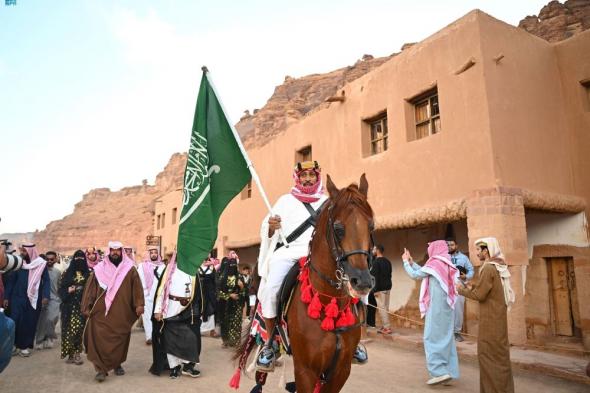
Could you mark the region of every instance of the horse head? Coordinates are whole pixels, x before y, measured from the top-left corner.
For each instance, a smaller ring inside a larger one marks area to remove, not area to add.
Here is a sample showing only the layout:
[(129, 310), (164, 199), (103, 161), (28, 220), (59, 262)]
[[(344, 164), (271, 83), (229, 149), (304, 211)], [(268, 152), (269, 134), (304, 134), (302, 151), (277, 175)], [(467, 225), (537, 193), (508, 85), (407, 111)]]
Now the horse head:
[(338, 189), (328, 174), (327, 179), (327, 189), (330, 197), (326, 211), (325, 223), (326, 238), (332, 257), (336, 263), (336, 278), (343, 283), (349, 294), (354, 297), (360, 297), (368, 294), (374, 284), (374, 279), (370, 272), (370, 266), (372, 259), (372, 234), (374, 226), (373, 212), (367, 200), (368, 184), (364, 173), (360, 179), (359, 185), (352, 184), (345, 188)]

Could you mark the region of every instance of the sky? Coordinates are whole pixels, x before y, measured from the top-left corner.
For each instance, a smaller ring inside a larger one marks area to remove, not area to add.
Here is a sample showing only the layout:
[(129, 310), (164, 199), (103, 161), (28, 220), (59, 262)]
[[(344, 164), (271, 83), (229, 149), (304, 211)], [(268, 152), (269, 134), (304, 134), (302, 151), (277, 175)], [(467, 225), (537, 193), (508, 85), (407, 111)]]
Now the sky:
[(194, 1), (100, 0), (17, 0), (17, 6), (0, 6), (0, 233), (42, 230), (50, 222), (71, 213), (84, 194), (94, 188), (107, 187), (113, 190), (139, 184), (146, 178), (151, 185), (173, 153), (187, 150), (202, 66), (207, 65), (232, 123), (237, 122), (246, 109), (261, 108), (287, 75), (297, 77), (329, 71), (353, 64), (365, 54), (383, 56), (398, 52), (404, 43), (421, 41), (476, 8), (515, 26), (526, 15), (536, 14), (548, 1), (423, 0), (419, 1), (326, 0)]

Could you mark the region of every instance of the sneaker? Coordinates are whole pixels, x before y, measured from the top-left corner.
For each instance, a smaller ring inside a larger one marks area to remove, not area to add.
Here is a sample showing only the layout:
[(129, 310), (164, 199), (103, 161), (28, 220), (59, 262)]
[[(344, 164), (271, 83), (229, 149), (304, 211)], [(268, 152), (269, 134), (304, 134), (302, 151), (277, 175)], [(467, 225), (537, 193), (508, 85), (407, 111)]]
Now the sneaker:
[(114, 371), (115, 375), (119, 376), (123, 376), (125, 373), (124, 369), (120, 366), (118, 366)]
[(446, 374), (441, 376), (430, 378), (427, 382), (428, 385), (435, 385), (447, 382), (451, 380), (452, 378), (450, 375)]
[(54, 343), (52, 339), (47, 339), (43, 344), (44, 349), (52, 349), (54, 347)]
[(80, 355), (78, 353), (74, 355), (73, 359), (73, 363), (77, 365), (82, 365), (83, 363), (83, 361)]
[(194, 365), (190, 363), (186, 363), (182, 368), (182, 373), (183, 375), (187, 375), (193, 378), (201, 377), (200, 376), (201, 372), (197, 369), (196, 369)]
[(357, 346), (353, 355), (352, 363), (362, 365), (367, 363), (368, 361), (368, 354), (365, 347), (360, 342)]
[(20, 350), (18, 348), (14, 347), (13, 346), (12, 355), (13, 356), (17, 356), (19, 354)]
[(31, 355), (31, 351), (30, 353), (29, 349), (22, 349), (21, 351), (20, 349), (19, 355), (23, 357), (29, 357)]
[(180, 377), (181, 371), (181, 367), (180, 365), (176, 367), (175, 367), (170, 370), (170, 379), (176, 379)]
[(268, 346), (264, 346), (260, 352), (258, 358), (256, 362), (256, 371), (270, 372), (274, 371), (275, 361), (275, 354), (272, 348)]
[(102, 372), (98, 372), (95, 377), (95, 380), (100, 383), (106, 380), (106, 375)]
[(463, 342), (464, 340), (463, 336), (459, 333), (455, 333), (454, 335), (455, 341), (459, 342)]
[(45, 345), (45, 341), (38, 343), (35, 345), (35, 350), (41, 350), (46, 348)]

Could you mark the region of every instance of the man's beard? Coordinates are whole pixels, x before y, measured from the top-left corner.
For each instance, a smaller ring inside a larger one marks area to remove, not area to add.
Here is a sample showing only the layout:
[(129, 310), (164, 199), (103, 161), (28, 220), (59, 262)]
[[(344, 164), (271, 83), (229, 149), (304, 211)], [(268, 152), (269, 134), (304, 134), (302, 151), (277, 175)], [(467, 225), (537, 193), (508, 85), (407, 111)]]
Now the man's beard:
[(109, 259), (114, 265), (118, 265), (122, 260), (122, 256), (116, 255), (109, 255)]
[(24, 253), (22, 254), (21, 255), (22, 258), (27, 264), (31, 262), (30, 257), (27, 253)]
[(158, 256), (151, 256), (150, 258), (152, 262), (156, 262), (158, 258)]

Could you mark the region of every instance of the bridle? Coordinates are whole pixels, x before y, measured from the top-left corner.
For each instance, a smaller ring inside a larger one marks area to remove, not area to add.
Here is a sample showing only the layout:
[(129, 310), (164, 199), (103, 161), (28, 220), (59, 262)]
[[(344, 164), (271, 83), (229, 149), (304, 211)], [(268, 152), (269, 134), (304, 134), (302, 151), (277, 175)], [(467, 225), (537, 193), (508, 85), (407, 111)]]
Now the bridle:
[[(311, 259), (311, 241), (308, 258), (308, 263), (311, 269), (323, 280), (328, 283), (337, 290), (341, 290), (346, 282), (347, 283), (351, 280), (346, 273), (345, 266), (350, 264), (348, 257), (355, 255), (363, 255), (367, 257), (368, 265), (368, 269), (371, 269), (373, 260), (372, 249), (375, 243), (373, 235), (374, 227), (372, 219), (369, 224), (370, 242), (368, 250), (361, 249), (357, 249), (349, 251), (345, 251), (341, 245), (341, 241), (345, 233), (345, 229), (344, 225), (333, 217), (334, 202), (330, 201), (328, 208), (328, 224), (326, 232), (326, 240), (329, 246), (332, 257), (336, 264), (336, 268), (334, 272), (335, 280), (327, 276), (313, 266)], [(315, 237), (316, 232), (315, 229), (312, 238)], [(323, 212), (324, 205), (320, 208)]]

